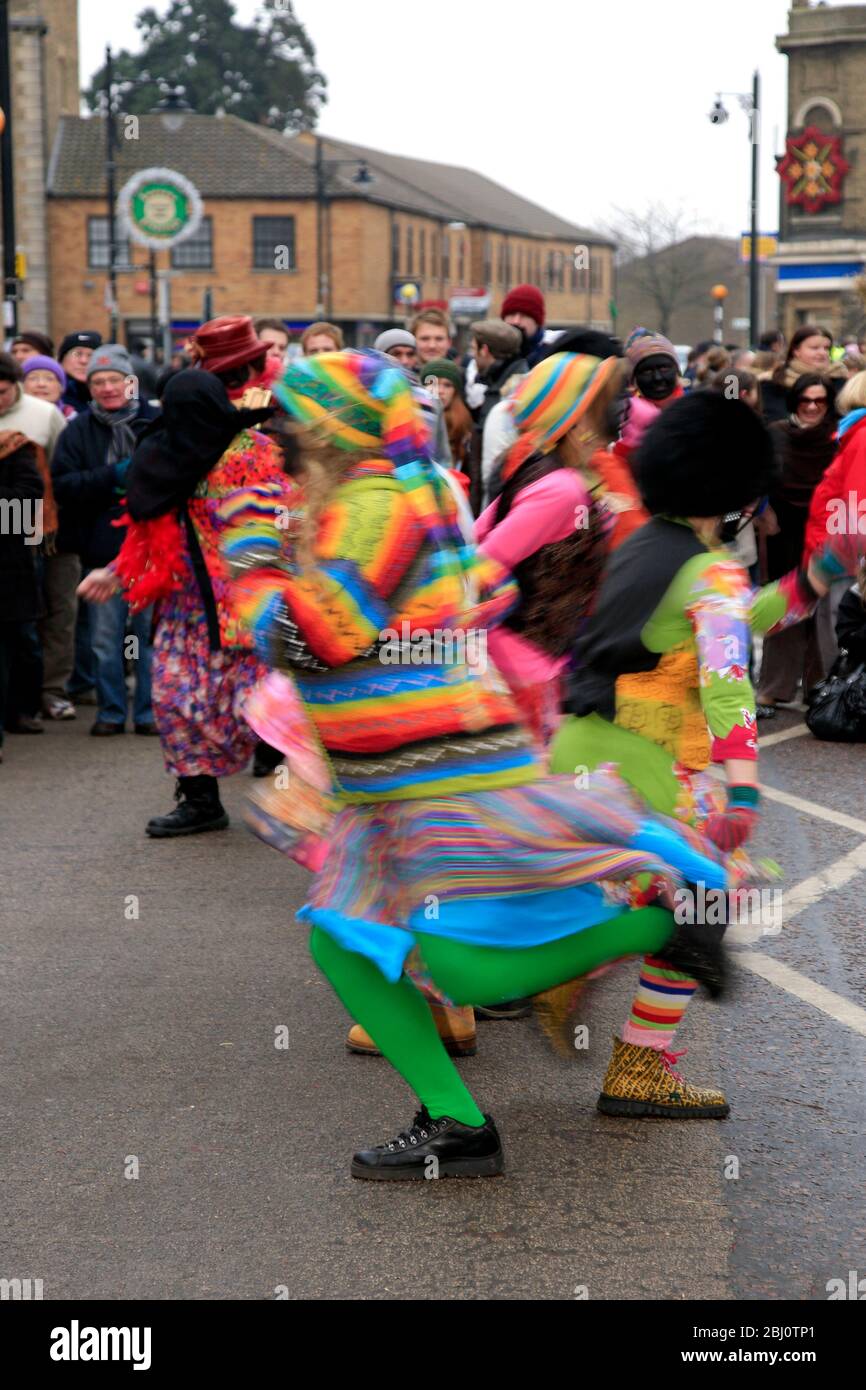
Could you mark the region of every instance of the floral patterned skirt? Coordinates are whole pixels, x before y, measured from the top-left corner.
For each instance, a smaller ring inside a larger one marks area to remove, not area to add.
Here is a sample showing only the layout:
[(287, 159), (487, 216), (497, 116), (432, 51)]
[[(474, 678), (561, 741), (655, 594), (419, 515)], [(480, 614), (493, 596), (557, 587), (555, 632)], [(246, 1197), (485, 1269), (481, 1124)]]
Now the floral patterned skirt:
[(174, 776), (228, 776), (245, 768), (258, 740), (243, 718), (243, 707), (250, 690), (268, 673), (252, 651), (240, 648), (210, 651), (205, 613), (193, 611), (185, 613), (175, 612), (161, 617), (156, 628), (152, 673), (152, 701), (167, 771)]

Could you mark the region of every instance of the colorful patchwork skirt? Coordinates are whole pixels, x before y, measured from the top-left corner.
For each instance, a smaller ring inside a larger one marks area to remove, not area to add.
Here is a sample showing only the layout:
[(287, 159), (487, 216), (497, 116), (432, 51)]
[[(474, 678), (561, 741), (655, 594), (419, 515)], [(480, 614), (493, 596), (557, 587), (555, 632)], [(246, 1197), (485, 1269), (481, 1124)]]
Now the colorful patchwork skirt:
[(414, 931), (477, 945), (517, 949), (557, 940), (603, 922), (647, 900), (647, 882), (653, 883), (653, 898), (670, 906), (675, 889), (687, 880), (723, 889), (728, 883), (720, 854), (692, 829), (648, 812), (613, 771), (602, 770), (576, 784), (571, 777), (546, 777), (528, 786), (481, 793), (347, 807), (337, 814), (329, 836), (329, 854), (298, 917), (331, 934), (343, 947), (372, 959), (389, 981), (398, 979), (415, 944)]
[(204, 611), (195, 606), (185, 611), (178, 605), (170, 616), (161, 617), (156, 627), (152, 673), (152, 702), (167, 771), (174, 776), (208, 775), (221, 778), (243, 770), (253, 753), (258, 738), (243, 718), (243, 707), (250, 692), (267, 672), (253, 652), (240, 647), (211, 652)]

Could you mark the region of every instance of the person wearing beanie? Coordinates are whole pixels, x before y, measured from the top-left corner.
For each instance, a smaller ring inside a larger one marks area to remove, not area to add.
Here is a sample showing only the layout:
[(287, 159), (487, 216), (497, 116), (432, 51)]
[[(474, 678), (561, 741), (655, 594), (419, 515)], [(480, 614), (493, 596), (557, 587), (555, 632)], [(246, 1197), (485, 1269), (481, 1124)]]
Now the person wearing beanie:
[(679, 374), (679, 363), (674, 346), (667, 338), (644, 327), (636, 327), (625, 342), (625, 355), (629, 368), (633, 391), (628, 420), (620, 440), (615, 447), (615, 451), (624, 464), (634, 471), (634, 463), (641, 440), (659, 412), (684, 394)]
[(544, 327), (546, 316), (545, 300), (541, 290), (530, 284), (521, 284), (508, 292), (503, 301), (501, 312), (502, 320), (520, 330), (523, 339), (522, 354), (531, 370), (540, 360), (545, 350)]
[(57, 359), (66, 373), (67, 383), (62, 398), (63, 404), (71, 406), (76, 414), (86, 409), (91, 398), (87, 382), (87, 369), (93, 350), (102, 344), (102, 337), (99, 332), (91, 330), (80, 330), (68, 334), (63, 338), (57, 353)]
[(14, 359), (22, 365), (31, 357), (37, 355), (48, 357), (53, 357), (53, 343), (48, 335), (34, 330), (28, 330), (18, 334), (12, 341), (10, 351)]
[(473, 433), (473, 421), (464, 399), (464, 378), (462, 370), (456, 362), (443, 358), (430, 361), (424, 364), (419, 372), (420, 383), (437, 392), (444, 416), (453, 468), (459, 471), (467, 481)]
[(613, 517), (602, 499), (603, 488), (592, 464), (593, 456), (616, 436), (618, 413), (615, 405), (625, 391), (624, 370), (619, 360), (564, 352), (548, 357), (520, 381), (509, 402), (518, 437), (505, 456), (501, 471), (501, 491), (476, 521), (475, 534), (481, 551), (514, 573), (520, 593), (519, 602), (487, 639), (491, 657), (505, 679), (541, 747), (548, 746), (559, 721), (560, 697), (559, 680), (594, 595), (609, 546)]
[[(226, 502), (223, 555), (235, 582), (235, 609), (262, 659), (278, 676), (252, 717), (284, 744), (289, 778), (270, 819), (284, 850), (309, 857), (311, 839), (323, 852), (299, 919), (309, 931), (312, 958), (345, 1007), (417, 1096), (416, 1117), (391, 1141), (358, 1148), (349, 1171), (358, 1180), (395, 1181), (498, 1174), (504, 1162), (497, 1126), (467, 1089), (449, 1057), (415, 978), (420, 958), (431, 989), (465, 1009), (547, 989), (630, 951), (675, 947), (674, 915), (657, 906), (632, 912), (603, 893), (598, 883), (619, 878), (623, 897), (654, 860), (669, 892), (672, 873), (722, 884), (717, 856), (693, 854), (692, 835), (630, 810), (626, 789), (606, 794), (607, 774), (579, 791), (572, 778), (547, 778), (507, 688), (462, 639), (494, 625), (515, 599), (515, 587), (504, 567), (464, 546), (449, 491), (431, 458), (428, 436), (409, 381), (380, 352), (349, 350), (292, 363), (277, 389), (288, 412), (301, 423), (302, 458), (317, 466), (320, 486), (306, 498), (286, 478), (276, 487), (252, 489)], [(297, 534), (289, 539), (279, 517), (297, 515)], [(547, 1161), (547, 1139), (537, 1136), (538, 1171)]]
[[(614, 549), (635, 529), (647, 519), (636, 483), (629, 468), (616, 451), (621, 433), (627, 424), (631, 402), (623, 399), (619, 419), (612, 422), (611, 443), (597, 446), (591, 461), (591, 468), (600, 480), (606, 503), (614, 518), (609, 548)], [(500, 493), (502, 484), (501, 469), (508, 450), (517, 439), (518, 433), (512, 409), (512, 398), (522, 379), (516, 377), (510, 384), (509, 394), (494, 407), (485, 421), (482, 458), (482, 474), (485, 506)], [(588, 328), (578, 327), (565, 332), (545, 348), (541, 361), (560, 353), (584, 354), (602, 359), (623, 357), (622, 343), (608, 335)]]
[(22, 365), (23, 385), (26, 393), (57, 406), (65, 418), (69, 418), (65, 413), (60, 399), (67, 383), (66, 374), (58, 361), (49, 355), (32, 354)]
[[(796, 569), (774, 583), (753, 592), (746, 572), (722, 542), (723, 522), (729, 514), (747, 515), (770, 490), (777, 469), (773, 442), (757, 414), (745, 404), (710, 391), (688, 394), (659, 413), (642, 441), (637, 462), (639, 483), (651, 520), (626, 540), (608, 563), (591, 617), (574, 650), (563, 721), (552, 747), (551, 768), (561, 774), (612, 762), (649, 807), (692, 825), (722, 854), (735, 882), (747, 883), (752, 871), (743, 848), (758, 824), (760, 803), (754, 694), (748, 677), (751, 633), (776, 631), (810, 615), (824, 587), (819, 575)], [(723, 1118), (730, 1108), (720, 1090), (692, 1086), (674, 1070), (673, 1038), (698, 981), (659, 950), (645, 959), (631, 1012), (615, 1045), (597, 1105), (606, 1115)], [(708, 950), (721, 949), (722, 927), (703, 926)], [(723, 956), (717, 974), (705, 980), (711, 992), (723, 984)], [(726, 790), (708, 772), (713, 764), (725, 772)]]
[[(139, 395), (137, 381), (128, 352), (121, 344), (98, 344), (88, 350), (88, 359), (85, 375), (91, 399), (88, 406), (68, 422), (55, 453), (52, 468), (53, 486), (59, 509), (58, 552), (78, 556), (85, 572), (105, 565), (117, 556), (124, 536), (122, 521), (126, 476), (137, 439), (157, 411)], [(87, 613), (97, 699), (97, 718), (90, 731), (94, 736), (120, 735), (126, 728), (128, 697), (126, 684), (125, 639), (127, 622), (137, 642), (133, 720), (136, 734), (155, 734), (150, 682), (150, 613), (131, 614), (120, 596), (105, 607), (89, 606)]]
[(411, 381), (419, 386), (417, 399), (430, 432), (433, 456), (439, 466), (450, 469), (454, 466), (443, 406), (437, 393), (420, 387), (418, 372), (418, 360), (417, 341), (413, 333), (401, 328), (391, 328), (378, 335), (374, 343), (374, 349), (386, 355), (399, 364)]
[(373, 344), (375, 350), (389, 355), (403, 367), (413, 369), (417, 367), (418, 360), (416, 339), (409, 331), (399, 328), (393, 328), (384, 331), (378, 335)]
[(127, 530), (117, 556), (83, 580), (80, 594), (102, 612), (114, 605), (128, 607), (135, 620), (153, 611), (153, 707), (167, 773), (176, 779), (176, 805), (169, 813), (152, 817), (144, 828), (150, 838), (168, 838), (220, 830), (229, 824), (219, 791), (220, 779), (241, 771), (253, 757), (262, 761), (253, 769), (263, 777), (282, 761), (282, 755), (258, 740), (241, 713), (250, 694), (267, 673), (233, 612), (219, 546), (223, 526), (219, 511), (224, 498), (233, 492), (282, 480), (282, 456), (276, 442), (260, 431), (277, 406), (235, 407), (221, 378), (254, 348), (255, 338), (232, 327), (230, 343), (209, 341), (210, 359), (221, 371), (186, 369), (172, 375), (163, 390), (161, 415), (147, 426), (137, 441), (126, 482)]

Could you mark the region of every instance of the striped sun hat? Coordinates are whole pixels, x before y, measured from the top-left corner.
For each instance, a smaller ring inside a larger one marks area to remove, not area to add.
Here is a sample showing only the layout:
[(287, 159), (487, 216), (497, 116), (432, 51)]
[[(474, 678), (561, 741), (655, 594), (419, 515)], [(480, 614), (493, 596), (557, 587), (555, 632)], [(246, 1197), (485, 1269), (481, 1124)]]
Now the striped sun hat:
[(514, 422), (521, 438), (520, 453), (524, 459), (531, 452), (549, 453), (585, 413), (604, 385), (619, 369), (619, 359), (614, 357), (602, 359), (589, 355), (562, 352), (554, 354), (543, 360), (528, 374), (510, 399)]

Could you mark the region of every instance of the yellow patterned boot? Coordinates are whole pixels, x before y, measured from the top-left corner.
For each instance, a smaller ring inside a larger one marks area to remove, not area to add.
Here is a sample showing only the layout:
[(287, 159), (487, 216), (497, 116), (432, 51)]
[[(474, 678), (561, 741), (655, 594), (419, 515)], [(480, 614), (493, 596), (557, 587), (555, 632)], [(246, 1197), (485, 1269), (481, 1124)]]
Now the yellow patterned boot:
[(598, 1110), (609, 1115), (633, 1117), (698, 1118), (725, 1118), (730, 1110), (723, 1094), (718, 1090), (696, 1087), (685, 1081), (674, 1068), (675, 1059), (685, 1054), (660, 1051), (654, 1048), (627, 1043), (614, 1036), (614, 1048), (597, 1104)]
[[(428, 999), (430, 1009), (447, 1052), (452, 1056), (463, 1057), (476, 1055), (476, 1031), (474, 1011), (472, 1007), (449, 1007)], [(346, 1046), (349, 1051), (360, 1054), (378, 1056), (379, 1051), (369, 1034), (358, 1023), (349, 1030)]]

